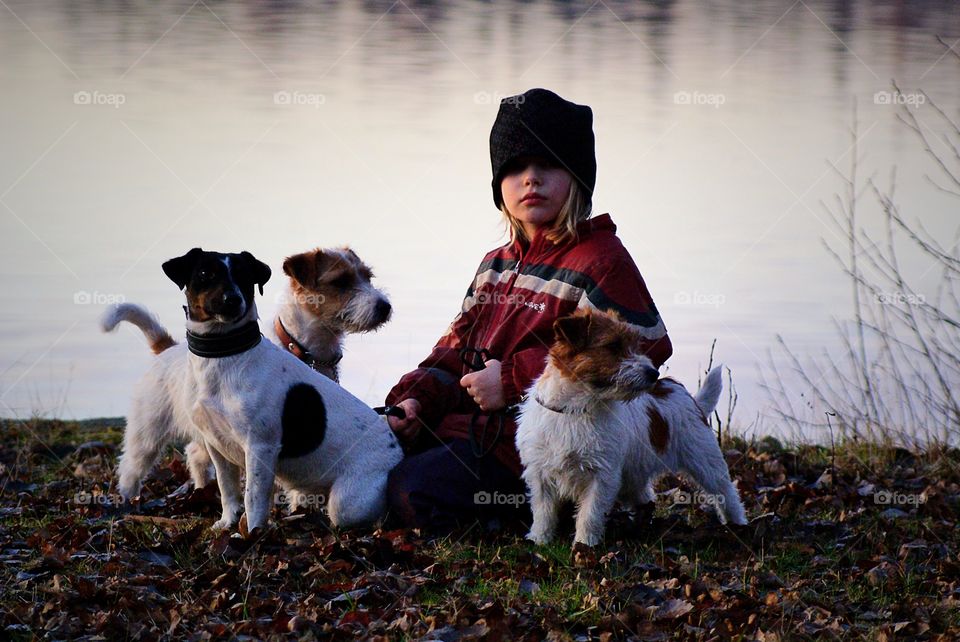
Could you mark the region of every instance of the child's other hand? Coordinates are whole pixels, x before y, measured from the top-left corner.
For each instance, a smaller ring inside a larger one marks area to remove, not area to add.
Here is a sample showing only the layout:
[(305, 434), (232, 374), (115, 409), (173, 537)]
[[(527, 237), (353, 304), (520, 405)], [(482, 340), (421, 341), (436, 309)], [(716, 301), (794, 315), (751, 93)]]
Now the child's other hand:
[(501, 379), (501, 362), (497, 360), (490, 360), (485, 362), (485, 369), (465, 375), (460, 379), (460, 384), (474, 400), (484, 412), (489, 412), (501, 409), (506, 405)]
[(408, 398), (395, 405), (401, 408), (405, 411), (405, 418), (402, 419), (394, 416), (388, 416), (388, 425), (394, 432), (401, 441), (409, 441), (415, 438), (419, 432), (421, 425), (418, 415), (422, 405), (416, 399)]

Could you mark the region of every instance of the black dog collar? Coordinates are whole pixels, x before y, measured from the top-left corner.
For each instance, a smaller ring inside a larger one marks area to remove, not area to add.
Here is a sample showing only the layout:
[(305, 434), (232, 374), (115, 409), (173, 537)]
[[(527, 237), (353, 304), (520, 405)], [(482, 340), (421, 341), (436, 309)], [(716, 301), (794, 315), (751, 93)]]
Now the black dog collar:
[(251, 349), (261, 342), (262, 336), (257, 321), (252, 321), (237, 329), (224, 334), (204, 335), (199, 335), (187, 330), (186, 338), (189, 351), (198, 356), (206, 358), (221, 358), (236, 355)]

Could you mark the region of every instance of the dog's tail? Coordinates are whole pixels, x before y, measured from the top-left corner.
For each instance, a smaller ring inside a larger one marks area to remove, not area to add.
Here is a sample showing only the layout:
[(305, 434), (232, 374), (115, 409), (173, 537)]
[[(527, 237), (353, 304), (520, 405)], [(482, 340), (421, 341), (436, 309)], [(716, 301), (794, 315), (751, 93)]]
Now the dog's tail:
[(110, 307), (101, 319), (101, 327), (104, 332), (112, 332), (121, 321), (126, 321), (138, 327), (146, 337), (154, 354), (159, 354), (176, 343), (169, 333), (147, 309), (139, 305), (130, 303), (122, 303)]
[(695, 398), (696, 402), (703, 412), (705, 416), (709, 417), (715, 409), (718, 403), (723, 388), (722, 379), (722, 365), (718, 365), (710, 370)]

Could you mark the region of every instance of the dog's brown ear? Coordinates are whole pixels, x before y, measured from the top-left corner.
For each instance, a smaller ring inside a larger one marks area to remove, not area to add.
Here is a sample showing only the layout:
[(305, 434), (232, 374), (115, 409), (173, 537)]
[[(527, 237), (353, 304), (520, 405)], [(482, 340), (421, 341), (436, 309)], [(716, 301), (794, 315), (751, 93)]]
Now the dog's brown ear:
[(287, 257), (284, 262), (282, 268), (285, 274), (301, 285), (306, 286), (311, 286), (316, 283), (317, 273), (317, 267), (316, 254), (320, 251), (311, 251)]
[(555, 321), (553, 326), (556, 340), (565, 342), (575, 349), (579, 350), (583, 348), (588, 344), (592, 325), (592, 315), (588, 313), (584, 314), (577, 314), (560, 318)]
[(162, 264), (162, 268), (164, 272), (181, 290), (185, 288), (198, 261), (203, 254), (203, 250), (199, 247), (191, 249), (186, 255), (170, 259)]
[(315, 288), (321, 280), (325, 282), (335, 279), (343, 270), (351, 268), (349, 264), (343, 259), (339, 252), (328, 252), (318, 249), (313, 251), (303, 253), (289, 257), (284, 261), (283, 268), (284, 272), (301, 286), (307, 288)]

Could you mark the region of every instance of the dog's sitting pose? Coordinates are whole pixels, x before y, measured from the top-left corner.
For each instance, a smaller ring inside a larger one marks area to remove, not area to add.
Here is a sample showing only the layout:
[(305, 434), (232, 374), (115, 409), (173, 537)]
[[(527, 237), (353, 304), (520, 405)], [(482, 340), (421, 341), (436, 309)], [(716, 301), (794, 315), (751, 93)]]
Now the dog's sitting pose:
[[(373, 272), (350, 248), (317, 249), (290, 256), (283, 262), (283, 269), (289, 278), (279, 299), (280, 305), (273, 327), (278, 343), (320, 373), (339, 382), (339, 364), (343, 354), (342, 347), (345, 334), (375, 331), (389, 319), (392, 309), (386, 295), (371, 283)], [(179, 345), (146, 309), (135, 304), (123, 303), (109, 309), (102, 320), (103, 331), (112, 331), (122, 320), (134, 324), (145, 334), (154, 353), (159, 354), (171, 348), (176, 357), (168, 356), (155, 366), (154, 378), (165, 381), (172, 380), (186, 367), (189, 353), (185, 345)], [(201, 441), (196, 440), (190, 423), (167, 423), (141, 427), (141, 438), (155, 442), (160, 453), (172, 441), (189, 442), (186, 447), (187, 463), (195, 487), (202, 488), (214, 479), (212, 461)], [(162, 394), (166, 386), (154, 389), (154, 395)], [(148, 473), (148, 469), (141, 471), (141, 480)]]
[[(215, 466), (224, 513), (214, 528), (233, 528), (244, 509), (249, 531), (264, 526), (271, 509), (275, 479), (294, 499), (306, 493), (324, 493), (329, 516), (335, 526), (350, 526), (377, 521), (385, 511), (385, 487), (388, 472), (402, 459), (402, 452), (387, 423), (360, 400), (280, 347), (261, 339), (253, 290), (268, 281), (271, 269), (248, 253), (220, 254), (195, 248), (185, 255), (165, 262), (162, 269), (186, 294), (188, 356), (185, 363), (176, 349), (162, 350), (155, 365), (138, 385), (125, 433), (119, 471), (119, 493), (127, 499), (137, 496), (144, 473), (154, 464), (162, 446), (154, 437), (172, 434), (180, 427), (189, 426), (191, 436), (200, 436)], [(247, 485), (241, 492), (240, 473), (245, 472)]]
[(606, 518), (618, 497), (631, 506), (654, 501), (653, 483), (666, 472), (685, 472), (709, 494), (722, 522), (746, 523), (745, 513), (722, 454), (705, 417), (715, 409), (722, 387), (720, 367), (711, 370), (695, 400), (682, 385), (668, 378), (658, 379), (658, 370), (639, 351), (640, 333), (611, 313), (583, 310), (554, 322), (555, 341), (550, 350), (545, 371), (531, 387), (521, 409), (515, 441), (524, 467), (523, 476), (531, 495), (533, 524), (527, 537), (537, 543), (550, 542), (556, 526), (559, 506), (565, 500), (576, 502), (576, 541), (593, 547), (603, 538)]

